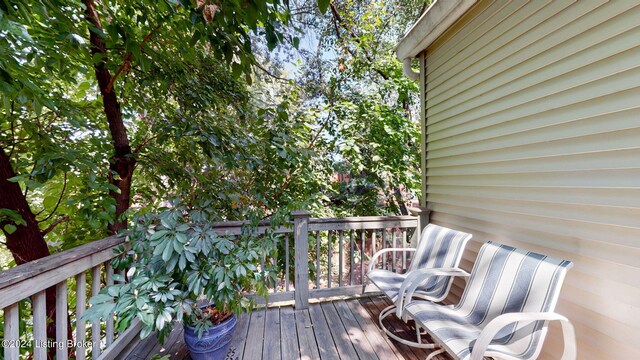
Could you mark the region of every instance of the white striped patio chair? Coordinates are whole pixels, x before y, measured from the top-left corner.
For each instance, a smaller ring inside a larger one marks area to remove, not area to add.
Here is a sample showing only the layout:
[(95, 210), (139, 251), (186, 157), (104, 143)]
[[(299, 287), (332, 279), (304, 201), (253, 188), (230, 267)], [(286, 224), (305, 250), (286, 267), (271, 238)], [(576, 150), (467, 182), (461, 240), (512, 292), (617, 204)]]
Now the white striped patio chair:
[[(481, 360), (485, 356), (503, 359), (535, 359), (540, 354), (550, 321), (561, 321), (564, 339), (563, 360), (572, 360), (576, 358), (575, 336), (573, 327), (567, 318), (554, 312), (565, 274), (572, 265), (570, 261), (558, 259), (504, 245), (488, 242), (482, 246), (459, 304), (455, 306), (446, 306), (418, 300), (409, 301), (404, 307), (397, 310), (401, 315), (415, 320), (418, 338), (420, 337), (420, 328), (427, 332), (440, 348), (429, 355), (428, 360), (445, 351), (455, 359), (469, 360)], [(402, 296), (411, 298), (411, 287)]]
[[(420, 299), (436, 302), (442, 301), (448, 294), (455, 276), (470, 276), (467, 272), (458, 268), (466, 244), (473, 235), (433, 224), (429, 224), (424, 228), (419, 242), (416, 248), (389, 248), (378, 251), (370, 260), (367, 275), (368, 280), (380, 289), (394, 303), (382, 311), (379, 316), (380, 325), (387, 335), (401, 342), (406, 342), (385, 327), (383, 321), (388, 315), (393, 314), (397, 305), (402, 305), (403, 298), (398, 297), (399, 293), (405, 291), (408, 286), (422, 280), (421, 284), (414, 289), (413, 296)], [(410, 264), (405, 274), (382, 269), (374, 269), (378, 258), (386, 253), (403, 252), (415, 252)], [(362, 286), (365, 291), (366, 283)]]

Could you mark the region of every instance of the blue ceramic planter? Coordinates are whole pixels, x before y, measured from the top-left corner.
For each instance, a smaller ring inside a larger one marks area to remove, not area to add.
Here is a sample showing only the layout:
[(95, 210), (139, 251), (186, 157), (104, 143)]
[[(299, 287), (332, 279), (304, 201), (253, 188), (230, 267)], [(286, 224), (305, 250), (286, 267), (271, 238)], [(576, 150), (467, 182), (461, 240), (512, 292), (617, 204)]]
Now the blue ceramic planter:
[(187, 326), (184, 327), (184, 336), (186, 345), (193, 360), (224, 360), (227, 354), (230, 343), (237, 324), (237, 320), (235, 314), (220, 324), (212, 327), (206, 332), (203, 333), (202, 338), (199, 339), (197, 333), (193, 327)]

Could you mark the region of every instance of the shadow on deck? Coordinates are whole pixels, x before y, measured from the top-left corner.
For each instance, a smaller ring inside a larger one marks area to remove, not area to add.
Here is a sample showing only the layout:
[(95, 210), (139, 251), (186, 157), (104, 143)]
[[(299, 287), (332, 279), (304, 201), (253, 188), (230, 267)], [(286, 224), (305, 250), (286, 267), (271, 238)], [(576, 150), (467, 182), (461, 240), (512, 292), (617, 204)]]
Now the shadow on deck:
[[(379, 328), (378, 317), (379, 312), (390, 304), (385, 298), (376, 296), (355, 299), (337, 300), (310, 304), (309, 310), (295, 310), (291, 305), (269, 308), (241, 316), (227, 358), (229, 360), (257, 360), (320, 359), (324, 360), (353, 359), (379, 360), (396, 359), (425, 359), (431, 350), (413, 348), (389, 339)], [(134, 360), (148, 359), (155, 355), (169, 355), (170, 359), (181, 360), (190, 358), (185, 346), (181, 327), (176, 327), (162, 347), (153, 336), (135, 344), (120, 354), (119, 359)], [(399, 335), (409, 339), (416, 334), (414, 328), (392, 317), (391, 325)], [(449, 359), (445, 354), (434, 358), (438, 360)]]

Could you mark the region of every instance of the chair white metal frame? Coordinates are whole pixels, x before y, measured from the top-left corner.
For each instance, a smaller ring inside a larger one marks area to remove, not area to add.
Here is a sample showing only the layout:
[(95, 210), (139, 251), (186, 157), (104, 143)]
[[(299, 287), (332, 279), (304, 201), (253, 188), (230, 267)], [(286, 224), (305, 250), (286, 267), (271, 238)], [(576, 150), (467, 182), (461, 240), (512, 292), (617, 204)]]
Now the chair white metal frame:
[(565, 274), (572, 265), (570, 261), (557, 259), (503, 245), (487, 242), (481, 249), (458, 306), (449, 306), (418, 300), (412, 297), (413, 284), (398, 295), (405, 298), (402, 306), (398, 306), (397, 313), (401, 317), (415, 320), (418, 339), (422, 334), (420, 329), (430, 335), (440, 349), (431, 353), (427, 360), (445, 351), (455, 359), (466, 360), (480, 360), (487, 356), (508, 360), (527, 360), (536, 359), (541, 351), (550, 321), (559, 321), (562, 326), (564, 342), (563, 360), (572, 360), (576, 358), (575, 330), (567, 318), (554, 312)]
[[(424, 229), (419, 242), (416, 248), (389, 248), (381, 250), (375, 253), (369, 263), (369, 270), (367, 274), (367, 279), (385, 293), (394, 303), (380, 312), (379, 319), (380, 325), (387, 335), (399, 342), (424, 348), (434, 348), (433, 344), (411, 342), (396, 335), (384, 325), (383, 320), (394, 312), (398, 307), (402, 308), (407, 298), (398, 295), (410, 291), (413, 297), (434, 302), (438, 302), (445, 299), (450, 289), (455, 276), (470, 276), (467, 272), (458, 268), (466, 244), (473, 235), (433, 224), (429, 224)], [(397, 252), (413, 252), (414, 254), (406, 273), (399, 273), (387, 270), (374, 268), (379, 259), (383, 254)], [(366, 281), (363, 285), (363, 293), (367, 284)]]

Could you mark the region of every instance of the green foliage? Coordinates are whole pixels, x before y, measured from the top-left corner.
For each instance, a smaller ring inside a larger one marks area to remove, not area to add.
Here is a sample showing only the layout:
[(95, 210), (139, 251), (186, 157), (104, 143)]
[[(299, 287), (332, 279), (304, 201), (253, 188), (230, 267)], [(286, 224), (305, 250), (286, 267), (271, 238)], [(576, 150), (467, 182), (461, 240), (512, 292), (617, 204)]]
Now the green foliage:
[[(421, 1), (308, 1), (310, 10), (291, 17), (287, 0), (236, 1), (112, 0), (97, 1), (106, 55), (92, 56), (82, 0), (9, 0), (0, 2), (0, 145), (10, 154), (19, 183), (52, 248), (63, 249), (103, 237), (115, 214), (115, 203), (108, 191), (118, 191), (108, 181), (113, 146), (93, 68), (101, 60), (116, 79), (114, 85), (137, 164), (133, 178), (131, 214), (136, 214), (130, 250), (124, 252), (119, 267), (136, 264), (131, 276), (135, 284), (118, 282), (92, 301), (93, 317), (118, 311), (120, 330), (138, 316), (144, 321), (146, 335), (155, 329), (166, 335), (171, 320), (183, 317), (202, 328), (208, 321), (196, 315), (195, 299), (201, 294), (228, 311), (246, 310), (252, 305), (244, 295), (250, 289), (265, 294), (267, 285), (277, 280), (274, 269), (257, 270), (256, 259), (273, 255), (280, 270), (285, 266), (283, 242), (269, 234), (259, 242), (247, 232), (234, 240), (213, 233), (206, 224), (219, 220), (271, 220), (274, 226), (287, 220), (289, 211), (304, 208), (318, 216), (369, 215), (397, 212), (393, 188), (418, 191), (418, 164), (417, 85), (403, 77), (400, 63), (394, 58), (393, 47)], [(305, 62), (295, 81), (276, 81), (261, 73), (253, 73), (253, 64), (268, 59), (270, 69), (282, 64), (269, 51), (282, 44), (289, 46), (286, 58), (300, 54)], [(0, 221), (10, 219), (6, 232), (24, 223), (19, 215), (0, 209)], [(330, 184), (332, 173), (348, 173), (354, 181)], [(298, 30), (321, 35), (316, 50)], [(182, 201), (152, 217), (171, 197), (180, 197)], [(333, 5), (341, 19), (327, 9)], [(259, 57), (260, 45), (267, 49)]]
[(318, 5), (320, 12), (324, 14), (328, 9), (329, 5), (331, 1), (329, 0), (318, 0)]
[(299, 21), (313, 25), (321, 35), (318, 46), (319, 50), (305, 55), (306, 66), (302, 69), (300, 85), (307, 95), (306, 102), (324, 104), (323, 120), (326, 155), (333, 160), (333, 171), (338, 174), (347, 174), (351, 180), (343, 183), (334, 183), (328, 194), (331, 200), (326, 203), (334, 215), (379, 215), (399, 213), (398, 205), (419, 194), (420, 181), (419, 168), (420, 128), (418, 118), (418, 85), (403, 75), (401, 62), (396, 59), (394, 49), (399, 38), (418, 15), (423, 1), (375, 1), (341, 0), (330, 2), (333, 12), (317, 23), (303, 16)]
[[(252, 50), (252, 42), (264, 35), (274, 45), (288, 39), (284, 34), (289, 18), (287, 1), (269, 0), (248, 2), (227, 1), (217, 4), (212, 1), (139, 0), (124, 2), (110, 0), (96, 1), (96, 8), (104, 30), (99, 32), (105, 43), (105, 55), (91, 55), (89, 29), (95, 30), (85, 19), (83, 1), (10, 1), (0, 2), (0, 144), (11, 157), (17, 177), (13, 179), (19, 183), (42, 229), (47, 229), (47, 241), (52, 247), (67, 248), (106, 236), (107, 225), (114, 222), (115, 202), (108, 191), (119, 191), (109, 184), (109, 159), (113, 153), (108, 124), (105, 120), (93, 66), (102, 60), (115, 79), (113, 89), (119, 98), (125, 124), (132, 136), (132, 146), (142, 152), (142, 164), (135, 171), (153, 176), (155, 182), (133, 176), (136, 206), (158, 204), (179, 186), (165, 189), (161, 179), (173, 178), (172, 163), (184, 154), (176, 144), (184, 145), (188, 140), (156, 145), (170, 136), (191, 139), (214, 128), (220, 138), (226, 139), (227, 126), (241, 115), (231, 109), (235, 103), (242, 104), (247, 113), (249, 100), (244, 85), (256, 60)], [(175, 156), (173, 160), (164, 158), (164, 168), (143, 157), (147, 154)], [(234, 149), (211, 144), (207, 147), (220, 154)], [(21, 223), (15, 222), (3, 230), (10, 232)], [(201, 165), (200, 159), (194, 159), (194, 169)], [(228, 159), (222, 165), (228, 167), (232, 160)], [(191, 72), (195, 66), (201, 71)], [(223, 117), (225, 122), (216, 124)], [(192, 148), (187, 151), (202, 151)]]
[(126, 284), (122, 276), (114, 275), (115, 284), (104, 289), (90, 300), (92, 306), (85, 315), (86, 320), (94, 320), (114, 313), (118, 315), (116, 327), (119, 331), (127, 328), (136, 317), (144, 323), (140, 336), (144, 338), (156, 330), (161, 342), (171, 330), (174, 320), (194, 326), (200, 335), (213, 324), (202, 311), (198, 301), (204, 299), (206, 304), (213, 304), (221, 311), (238, 313), (252, 310), (254, 303), (252, 298), (247, 297), (247, 293), (254, 292), (266, 298), (268, 286), (274, 285), (276, 272), (272, 265), (260, 265), (262, 260), (271, 257), (280, 238), (269, 231), (262, 237), (252, 236), (251, 225), (244, 228), (241, 236), (231, 237), (220, 235), (212, 227), (212, 212), (208, 206), (186, 206), (176, 202), (156, 215), (148, 215), (136, 218), (136, 225), (126, 240), (131, 250), (120, 249), (122, 255), (113, 262), (115, 268), (128, 269)]

